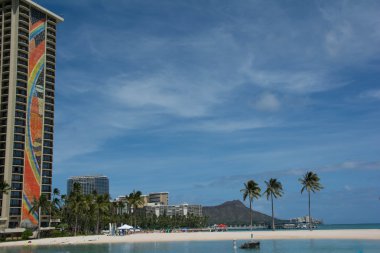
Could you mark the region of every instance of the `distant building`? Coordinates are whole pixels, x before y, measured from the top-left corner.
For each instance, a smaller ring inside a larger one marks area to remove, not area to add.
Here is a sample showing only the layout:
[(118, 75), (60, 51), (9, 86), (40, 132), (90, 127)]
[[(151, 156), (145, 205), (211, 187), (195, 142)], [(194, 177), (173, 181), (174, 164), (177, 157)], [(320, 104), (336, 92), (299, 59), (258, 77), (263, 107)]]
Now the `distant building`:
[(148, 204), (148, 205), (144, 207), (146, 214), (156, 215), (158, 217), (163, 215), (170, 216), (186, 216), (191, 215), (198, 216), (202, 216), (202, 206), (200, 205), (191, 205), (184, 203), (185, 204), (175, 205), (156, 205)]
[(169, 203), (169, 193), (167, 192), (156, 192), (152, 193), (149, 193), (148, 198), (148, 203), (150, 203), (162, 205), (168, 205)]
[[(309, 223), (310, 218), (308, 217), (310, 216), (302, 216), (304, 217), (299, 217), (291, 219), (290, 222), (299, 223)], [(323, 221), (313, 218), (311, 218), (312, 223), (317, 224), (321, 224), (322, 222)]]
[(91, 194), (95, 192), (100, 195), (107, 194), (109, 194), (109, 180), (107, 176), (74, 176), (76, 177), (72, 177), (67, 180), (67, 194), (69, 194), (72, 192), (74, 183), (79, 183), (81, 186), (81, 190), (84, 195), (86, 195)]

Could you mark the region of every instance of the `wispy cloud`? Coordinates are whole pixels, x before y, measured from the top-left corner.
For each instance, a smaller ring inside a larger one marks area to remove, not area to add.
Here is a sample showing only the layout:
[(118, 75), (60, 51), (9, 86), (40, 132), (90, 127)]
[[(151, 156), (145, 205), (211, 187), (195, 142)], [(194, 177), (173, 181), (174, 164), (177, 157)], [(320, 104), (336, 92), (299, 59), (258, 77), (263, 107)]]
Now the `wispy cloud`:
[(281, 105), (279, 100), (278, 99), (274, 94), (268, 93), (264, 93), (259, 96), (254, 103), (255, 108), (262, 111), (275, 111), (279, 109)]
[(369, 90), (364, 92), (360, 94), (360, 98), (369, 99), (367, 98), (378, 100), (380, 99), (380, 89), (376, 89), (372, 90)]

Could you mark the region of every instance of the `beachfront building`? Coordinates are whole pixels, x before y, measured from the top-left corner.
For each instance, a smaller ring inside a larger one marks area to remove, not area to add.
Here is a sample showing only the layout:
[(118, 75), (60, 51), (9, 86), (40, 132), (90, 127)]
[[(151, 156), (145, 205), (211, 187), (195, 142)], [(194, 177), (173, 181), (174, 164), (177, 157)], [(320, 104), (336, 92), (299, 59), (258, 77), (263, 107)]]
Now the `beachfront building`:
[[(310, 218), (308, 217), (310, 216), (301, 216), (303, 217), (299, 217), (291, 219), (290, 218), (290, 222), (297, 223), (295, 224), (302, 223), (309, 223)], [(322, 222), (323, 221), (315, 218), (311, 218), (312, 223), (315, 224), (321, 224)]]
[(186, 216), (190, 215), (202, 217), (202, 206), (200, 205), (191, 205), (184, 203), (185, 204), (175, 205), (162, 205), (148, 204), (148, 205), (144, 207), (145, 211), (146, 214), (155, 215), (158, 217), (163, 215), (170, 216)]
[(168, 205), (169, 203), (169, 193), (167, 192), (152, 192), (154, 193), (149, 193), (148, 198), (148, 203), (150, 203), (162, 205)]
[[(162, 215), (173, 216), (186, 216), (191, 215), (198, 216), (202, 216), (202, 205), (190, 205), (185, 203), (177, 205), (169, 205), (169, 192), (154, 192), (146, 195), (141, 195), (142, 204), (138, 207), (137, 211), (140, 213), (144, 213), (148, 215), (156, 215), (157, 217)], [(131, 209), (128, 204), (127, 195), (123, 195), (117, 197), (114, 201), (118, 205), (117, 212), (119, 214), (127, 214)]]
[(97, 195), (109, 194), (109, 180), (107, 176), (99, 175), (95, 176), (76, 176), (72, 177), (67, 180), (67, 194), (69, 194), (72, 192), (74, 183), (79, 183), (81, 187), (81, 190), (82, 194), (86, 195), (94, 193), (99, 194)]
[(55, 99), (56, 25), (64, 19), (30, 0), (0, 0), (0, 130), (0, 180), (9, 184), (11, 188), (9, 194), (0, 194), (0, 228), (8, 228), (31, 227), (37, 226), (39, 218), (43, 226), (48, 223), (49, 216), (41, 216), (36, 212), (30, 212), (34, 199), (39, 199), (42, 194), (51, 199), (53, 166), (54, 105)]

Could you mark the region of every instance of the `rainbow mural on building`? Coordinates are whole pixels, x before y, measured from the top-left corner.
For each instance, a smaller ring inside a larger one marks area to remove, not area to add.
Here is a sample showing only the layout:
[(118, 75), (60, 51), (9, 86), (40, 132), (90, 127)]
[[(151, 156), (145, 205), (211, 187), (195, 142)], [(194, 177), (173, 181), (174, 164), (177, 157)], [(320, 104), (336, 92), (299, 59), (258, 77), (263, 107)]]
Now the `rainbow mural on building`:
[(44, 97), (44, 79), (45, 57), (45, 49), (46, 45), (45, 36), (45, 29), (46, 15), (35, 9), (31, 9), (30, 15), (29, 34), (29, 63), (27, 92), (28, 96), (27, 101), (27, 113), (26, 120), (25, 143), (24, 170), (24, 185), (22, 205), (22, 215), (21, 222), (25, 225), (38, 225), (38, 213), (34, 212), (30, 213), (34, 199), (39, 199), (41, 191), (41, 168), (43, 129)]

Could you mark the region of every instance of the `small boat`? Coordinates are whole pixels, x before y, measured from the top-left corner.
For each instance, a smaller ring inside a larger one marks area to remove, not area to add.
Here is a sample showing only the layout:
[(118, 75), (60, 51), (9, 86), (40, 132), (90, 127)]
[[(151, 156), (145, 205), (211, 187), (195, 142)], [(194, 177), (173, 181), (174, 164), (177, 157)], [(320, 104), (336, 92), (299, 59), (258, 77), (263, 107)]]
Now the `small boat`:
[(260, 247), (260, 242), (258, 241), (249, 241), (251, 242), (246, 242), (241, 245), (240, 248), (243, 249), (259, 249)]

